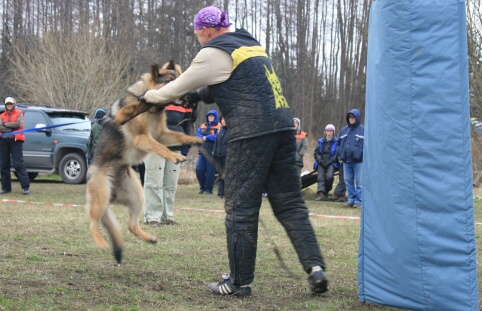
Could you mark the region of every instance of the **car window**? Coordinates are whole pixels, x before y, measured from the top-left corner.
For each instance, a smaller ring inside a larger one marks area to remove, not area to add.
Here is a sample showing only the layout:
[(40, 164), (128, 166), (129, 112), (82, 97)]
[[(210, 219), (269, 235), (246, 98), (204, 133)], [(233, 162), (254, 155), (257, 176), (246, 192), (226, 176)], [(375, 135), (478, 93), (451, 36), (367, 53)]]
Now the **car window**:
[(27, 111), (25, 112), (24, 113), (24, 128), (28, 129), (29, 128), (34, 128), (38, 124), (48, 124), (47, 120), (46, 120), (44, 115), (42, 113), (35, 111)]
[[(65, 131), (91, 131), (91, 124), (89, 120), (85, 115), (78, 113), (54, 112), (48, 114), (54, 124), (69, 124), (65, 126), (59, 127), (60, 130)], [(71, 125), (70, 123), (75, 123)]]

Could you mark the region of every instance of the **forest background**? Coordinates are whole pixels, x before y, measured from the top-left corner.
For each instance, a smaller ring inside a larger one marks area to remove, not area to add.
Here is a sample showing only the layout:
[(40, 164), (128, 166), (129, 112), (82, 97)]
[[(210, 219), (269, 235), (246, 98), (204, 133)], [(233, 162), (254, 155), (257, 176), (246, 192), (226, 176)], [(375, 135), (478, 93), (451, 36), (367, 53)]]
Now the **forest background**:
[[(100, 107), (107, 108), (120, 97), (128, 86), (138, 79), (141, 73), (149, 71), (149, 64), (175, 60), (185, 70), (200, 48), (193, 31), (193, 19), (197, 11), (206, 6), (215, 5), (227, 11), (233, 28), (245, 28), (257, 38), (273, 60), (275, 69), (294, 115), (302, 120), (302, 129), (308, 133), (311, 139), (322, 137), (325, 124), (332, 123), (339, 129), (346, 124), (345, 115), (352, 108), (360, 109), (364, 119), (365, 97), (365, 82), (369, 13), (372, 0), (224, 0), (218, 1), (180, 0), (2, 0), (1, 15), (2, 21), (0, 55), (0, 97), (13, 96), (20, 102), (69, 108), (93, 112)], [(466, 0), (471, 116), (477, 119), (482, 118), (482, 8), (480, 0)], [(205, 112), (213, 106), (202, 105), (196, 126), (205, 121)], [(477, 142), (478, 149), (482, 150), (481, 144)]]

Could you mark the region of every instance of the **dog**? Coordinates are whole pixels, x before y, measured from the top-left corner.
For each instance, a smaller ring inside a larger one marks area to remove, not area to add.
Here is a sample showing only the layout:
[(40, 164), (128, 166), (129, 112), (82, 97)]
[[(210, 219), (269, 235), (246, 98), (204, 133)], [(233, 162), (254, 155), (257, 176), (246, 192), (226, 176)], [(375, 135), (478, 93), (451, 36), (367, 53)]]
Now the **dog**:
[(114, 256), (118, 263), (122, 263), (122, 254), (123, 238), (120, 226), (108, 205), (115, 203), (124, 205), (129, 208), (129, 219), (128, 228), (130, 232), (148, 242), (156, 244), (156, 237), (142, 230), (139, 225), (139, 219), (143, 211), (145, 200), (141, 183), (131, 166), (141, 163), (148, 153), (153, 153), (175, 163), (185, 162), (185, 157), (169, 150), (167, 146), (184, 145), (201, 145), (203, 141), (198, 137), (190, 136), (180, 132), (171, 131), (167, 128), (166, 121), (165, 105), (151, 105), (139, 101), (138, 97), (148, 90), (160, 88), (182, 73), (179, 66), (171, 60), (161, 68), (156, 64), (151, 65), (151, 72), (142, 75), (140, 80), (130, 86), (124, 96), (113, 104), (110, 111), (111, 120), (124, 107), (125, 114), (130, 120), (122, 125), (117, 124), (113, 121), (104, 121), (104, 127), (98, 141), (93, 163), (88, 170), (86, 192), (86, 208), (90, 218), (90, 230), (97, 247), (103, 250), (108, 250), (109, 245), (102, 237), (99, 230), (99, 224), (101, 220), (112, 240)]

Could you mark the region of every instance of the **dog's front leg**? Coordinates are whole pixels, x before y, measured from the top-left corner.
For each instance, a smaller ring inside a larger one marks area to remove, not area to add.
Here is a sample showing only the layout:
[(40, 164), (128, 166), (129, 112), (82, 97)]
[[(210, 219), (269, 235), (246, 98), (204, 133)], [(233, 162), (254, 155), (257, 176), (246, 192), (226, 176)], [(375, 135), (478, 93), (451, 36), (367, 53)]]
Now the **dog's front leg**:
[(138, 102), (131, 103), (124, 106), (118, 111), (113, 122), (114, 124), (118, 125), (122, 125), (140, 114), (145, 112), (151, 108), (153, 104), (150, 104), (144, 101), (136, 101)]
[(136, 137), (133, 142), (136, 147), (147, 152), (157, 154), (167, 160), (172, 162), (176, 164), (187, 161), (185, 157), (172, 151), (168, 148), (154, 139), (150, 135), (143, 134)]

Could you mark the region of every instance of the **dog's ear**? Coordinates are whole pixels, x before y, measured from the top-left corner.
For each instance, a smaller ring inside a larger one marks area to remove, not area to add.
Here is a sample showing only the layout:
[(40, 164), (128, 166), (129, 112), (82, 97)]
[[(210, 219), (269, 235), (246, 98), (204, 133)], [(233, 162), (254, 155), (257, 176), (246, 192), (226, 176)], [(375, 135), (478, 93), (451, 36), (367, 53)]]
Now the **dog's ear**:
[(176, 77), (180, 76), (182, 73), (182, 71), (181, 67), (172, 60), (169, 60), (171, 61), (165, 63), (161, 68), (163, 69), (175, 71), (176, 75)]
[(176, 69), (175, 64), (173, 60), (170, 60), (167, 66), (167, 67), (164, 68), (171, 70), (175, 70)]
[(159, 65), (156, 63), (151, 65), (151, 73), (152, 79), (153, 81), (157, 81), (157, 79), (159, 76)]

